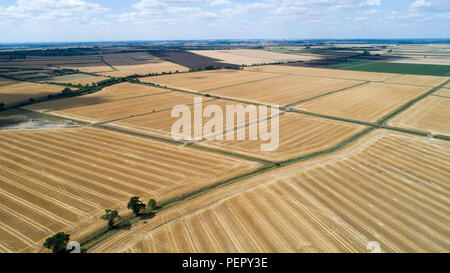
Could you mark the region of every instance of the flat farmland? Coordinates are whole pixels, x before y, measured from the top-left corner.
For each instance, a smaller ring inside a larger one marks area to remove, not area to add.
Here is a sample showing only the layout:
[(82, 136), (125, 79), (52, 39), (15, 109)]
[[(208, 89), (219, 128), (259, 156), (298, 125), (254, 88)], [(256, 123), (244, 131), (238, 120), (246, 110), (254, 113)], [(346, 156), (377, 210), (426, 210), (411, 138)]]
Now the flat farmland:
[(71, 239), (75, 240), (106, 224), (99, 218), (105, 208), (118, 209), (122, 214), (126, 213), (126, 203), (131, 196), (141, 196), (144, 200), (151, 197), (161, 201), (243, 173), (257, 168), (259, 164), (177, 145), (100, 129), (88, 128), (76, 129), (9, 131), (0, 131), (0, 194), (2, 201), (0, 205), (0, 248), (2, 252), (32, 252), (42, 250), (42, 242), (47, 237), (61, 231), (71, 232)]
[(446, 88), (442, 88), (440, 89), (434, 93), (432, 94), (445, 97), (449, 97), (450, 99), (450, 89)]
[(167, 75), (145, 78), (141, 78), (140, 81), (150, 83), (158, 84), (162, 86), (167, 86), (169, 87), (192, 91), (200, 91), (198, 92), (229, 86), (271, 78), (279, 77), (281, 75), (273, 75), (265, 73), (255, 73), (238, 70), (224, 70), (205, 71), (192, 73), (186, 73)]
[(450, 98), (443, 98), (435, 96), (428, 96), (388, 122), (388, 124), (394, 126), (428, 132), (435, 134), (439, 134), (450, 135)]
[(449, 203), (449, 187), (448, 182), (450, 146), (449, 142), (440, 140), (429, 140), (425, 138), (384, 131), (374, 131), (337, 153), (268, 172), (188, 201), (182, 205), (170, 209), (155, 217), (151, 223), (136, 226), (132, 231), (121, 231), (93, 248), (91, 252), (281, 252), (368, 252), (367, 246), (370, 241), (379, 241), (382, 252), (448, 252), (450, 248), (448, 239), (450, 219), (448, 211)]
[(166, 61), (144, 52), (145, 53), (134, 53), (112, 54), (107, 54), (103, 55), (105, 63), (106, 63), (112, 67), (114, 71), (110, 72), (104, 72), (98, 73), (105, 76), (120, 77), (137, 74), (142, 75), (154, 73), (170, 72), (183, 71), (188, 71), (188, 68), (171, 62)]
[(194, 95), (178, 92), (169, 92), (167, 93), (157, 94), (150, 96), (139, 97), (90, 105), (77, 107), (54, 111), (49, 113), (62, 117), (74, 119), (91, 123), (96, 123), (110, 121), (154, 112), (163, 110), (167, 110), (177, 105), (184, 104), (190, 104), (194, 103)]
[(114, 69), (103, 62), (98, 62), (96, 63), (89, 63), (71, 64), (61, 65), (58, 67), (65, 69), (71, 69), (89, 73), (101, 73), (112, 72), (116, 71)]
[[(132, 131), (154, 135), (166, 138), (172, 138), (171, 130), (173, 125), (181, 117), (171, 117), (171, 110), (165, 110), (167, 111), (162, 111), (125, 119), (109, 123), (107, 124)], [(231, 106), (235, 107), (239, 105), (245, 108), (249, 107), (255, 107), (256, 116), (252, 117), (244, 112), (245, 118), (241, 121), (237, 119), (237, 114), (234, 114), (233, 123), (234, 124), (231, 128), (243, 127), (252, 122), (256, 122), (260, 119), (257, 106), (229, 101), (221, 100), (211, 100), (202, 102), (202, 110), (205, 114), (208, 107), (219, 107), (223, 113), (222, 118), (223, 129), (213, 128), (210, 133), (203, 132), (203, 136), (206, 137), (214, 136), (226, 132), (227, 128), (227, 118), (230, 118), (227, 114), (227, 106)], [(215, 116), (213, 113), (209, 119), (203, 116), (201, 124), (196, 124), (202, 128)], [(190, 122), (191, 130), (190, 134), (193, 139), (195, 126), (194, 122)], [(189, 105), (190, 112), (194, 113), (194, 105)], [(191, 121), (195, 118), (192, 113)], [(271, 115), (270, 110), (268, 110), (268, 115)], [(200, 103), (195, 105), (200, 107)]]
[(373, 81), (383, 81), (388, 80), (396, 76), (398, 74), (378, 73), (369, 72), (353, 71), (349, 71), (333, 69), (324, 69), (314, 68), (300, 67), (284, 65), (269, 65), (265, 66), (243, 68), (248, 71), (269, 73), (282, 74), (287, 74), (305, 76), (310, 76), (328, 78), (333, 78), (354, 80)]
[[(279, 128), (279, 145), (277, 150), (268, 152), (261, 151), (261, 144), (271, 142), (259, 140), (253, 141), (249, 140), (249, 127), (254, 126), (255, 130), (257, 125), (254, 125), (231, 132), (229, 132), (225, 135), (223, 140), (217, 140), (209, 139), (198, 143), (203, 146), (263, 159), (271, 161), (279, 161), (286, 160), (325, 150), (332, 147), (357, 134), (367, 127), (360, 125), (330, 120), (294, 113), (287, 113), (280, 115), (278, 124)], [(245, 132), (246, 140), (237, 140), (236, 134)], [(268, 121), (268, 132), (272, 131), (271, 121)], [(235, 140), (226, 140), (228, 135), (232, 135)]]
[(289, 75), (273, 78), (246, 83), (229, 87), (219, 88), (209, 91), (208, 94), (229, 98), (236, 99), (265, 104), (273, 104), (283, 106), (294, 103), (333, 91), (353, 86), (364, 83), (360, 81), (321, 78)]
[(116, 84), (105, 88), (100, 91), (90, 94), (81, 96), (62, 99), (44, 102), (23, 107), (29, 110), (42, 112), (49, 111), (53, 111), (61, 109), (97, 104), (144, 96), (164, 93), (168, 93), (168, 91), (163, 89), (138, 84), (134, 84), (125, 82), (125, 83)]
[(444, 83), (446, 81), (450, 79), (450, 78), (446, 77), (431, 76), (415, 75), (403, 75), (399, 77), (396, 77), (385, 82), (392, 83), (404, 84), (415, 85), (429, 86), (432, 87), (437, 86)]
[(443, 87), (448, 88), (450, 89), (450, 82), (448, 83)]
[(60, 83), (64, 83), (76, 85), (80, 84), (83, 85), (91, 84), (100, 82), (101, 81), (109, 79), (110, 78), (105, 77), (91, 76), (92, 75), (82, 74), (73, 74), (69, 75), (59, 76), (54, 77), (46, 78), (41, 81), (43, 81)]
[(376, 122), (382, 118), (413, 99), (428, 91), (430, 87), (413, 86), (403, 85), (396, 85), (372, 82), (367, 84), (325, 96), (309, 101), (302, 103), (294, 107), (295, 109), (338, 117), (364, 121), (369, 122)]
[(33, 99), (44, 97), (51, 94), (55, 94), (60, 92), (65, 88), (62, 86), (52, 85), (18, 81), (2, 78), (0, 76), (0, 103), (4, 103), (5, 105), (18, 102), (27, 101), (31, 98), (35, 98)]
[(195, 50), (190, 52), (207, 57), (220, 60), (225, 63), (229, 63), (239, 65), (248, 65), (270, 63), (288, 62), (295, 61), (308, 61), (320, 58), (306, 55), (302, 55), (286, 54), (273, 52), (262, 50), (236, 49), (234, 50)]

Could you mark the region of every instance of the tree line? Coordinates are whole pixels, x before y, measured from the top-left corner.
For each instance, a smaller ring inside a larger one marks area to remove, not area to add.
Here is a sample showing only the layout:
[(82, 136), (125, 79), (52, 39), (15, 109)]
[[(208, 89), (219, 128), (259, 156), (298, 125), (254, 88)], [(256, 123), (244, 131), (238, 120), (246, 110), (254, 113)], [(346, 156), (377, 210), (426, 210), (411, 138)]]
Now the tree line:
[[(60, 232), (48, 238), (47, 238), (43, 245), (45, 248), (50, 250), (54, 253), (66, 253), (71, 250), (66, 249), (70, 239), (70, 234)], [(132, 196), (127, 204), (127, 208), (137, 217), (143, 214), (148, 214), (152, 213), (157, 207), (157, 203), (155, 199), (149, 199), (146, 205), (141, 201), (139, 196)], [(117, 210), (105, 209), (105, 214), (100, 217), (100, 219), (107, 221), (108, 229), (109, 230), (118, 228), (118, 225), (121, 218)], [(130, 222), (128, 221), (121, 225), (127, 226), (131, 226)]]

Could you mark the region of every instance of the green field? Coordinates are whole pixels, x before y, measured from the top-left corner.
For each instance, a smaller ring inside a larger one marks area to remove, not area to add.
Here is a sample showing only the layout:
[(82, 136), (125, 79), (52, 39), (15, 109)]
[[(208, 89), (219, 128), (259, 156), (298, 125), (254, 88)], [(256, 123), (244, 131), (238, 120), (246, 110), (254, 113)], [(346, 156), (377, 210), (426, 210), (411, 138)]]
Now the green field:
[(387, 73), (408, 74), (425, 75), (444, 76), (450, 76), (450, 65), (439, 65), (417, 64), (390, 63), (380, 62), (366, 62), (368, 63), (360, 62), (362, 63), (354, 62), (349, 62), (336, 65), (346, 70), (362, 71), (371, 72), (382, 72)]

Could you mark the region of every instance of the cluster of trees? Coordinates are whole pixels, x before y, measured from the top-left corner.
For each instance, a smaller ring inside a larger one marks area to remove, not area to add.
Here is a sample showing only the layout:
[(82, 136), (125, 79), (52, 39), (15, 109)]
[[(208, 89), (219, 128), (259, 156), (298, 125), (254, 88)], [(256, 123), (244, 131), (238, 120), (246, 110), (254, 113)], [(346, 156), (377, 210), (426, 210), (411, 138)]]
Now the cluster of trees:
[[(46, 248), (50, 250), (54, 253), (62, 253), (67, 252), (67, 245), (70, 239), (70, 235), (63, 232), (59, 232), (51, 237), (47, 238), (43, 245)], [(132, 196), (127, 204), (127, 208), (131, 210), (136, 217), (142, 214), (145, 209), (147, 213), (152, 213), (155, 208), (157, 207), (157, 203), (155, 199), (149, 199), (146, 205), (143, 203), (138, 196)], [(103, 220), (107, 221), (108, 225), (108, 229), (112, 229), (116, 228), (117, 220), (120, 220), (121, 218), (117, 210), (105, 209), (105, 214), (100, 217)]]
[(206, 71), (213, 70), (226, 69), (230, 69), (239, 70), (245, 65), (239, 66), (241, 65), (235, 65), (219, 66), (215, 66), (209, 65), (211, 66), (208, 66), (200, 68), (191, 68), (190, 67), (189, 72)]

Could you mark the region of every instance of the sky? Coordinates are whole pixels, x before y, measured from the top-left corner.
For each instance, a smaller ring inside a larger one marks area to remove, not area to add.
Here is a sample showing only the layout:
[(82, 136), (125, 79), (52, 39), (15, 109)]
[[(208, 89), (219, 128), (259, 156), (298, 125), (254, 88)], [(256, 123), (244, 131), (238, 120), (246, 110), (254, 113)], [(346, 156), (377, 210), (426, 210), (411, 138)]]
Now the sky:
[(47, 42), (67, 42), (149, 40), (249, 39), (365, 39), (386, 38), (450, 38), (450, 0), (0, 0), (0, 43)]

